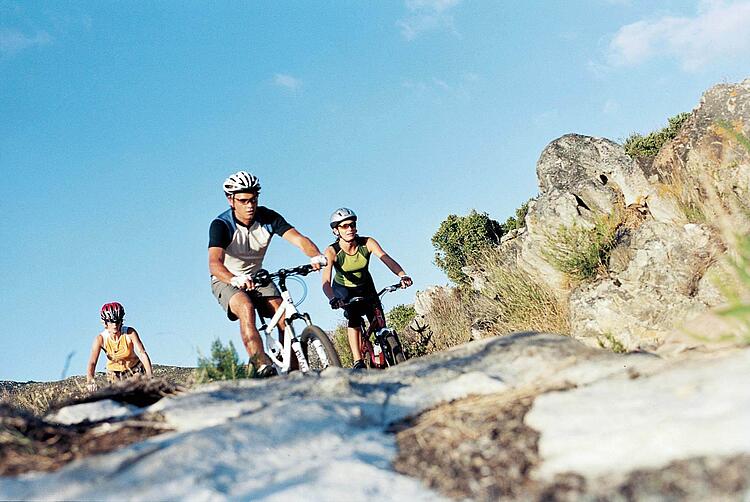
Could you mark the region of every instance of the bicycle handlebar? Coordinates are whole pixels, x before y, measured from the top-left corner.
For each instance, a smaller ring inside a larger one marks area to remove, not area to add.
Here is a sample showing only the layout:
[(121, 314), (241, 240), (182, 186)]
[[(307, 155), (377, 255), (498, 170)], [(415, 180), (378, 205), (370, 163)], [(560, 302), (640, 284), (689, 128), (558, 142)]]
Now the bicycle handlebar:
[[(403, 289), (402, 288), (401, 282), (388, 286), (384, 288), (377, 293), (377, 298), (381, 297), (385, 294), (390, 292), (394, 292), (399, 289)], [(360, 296), (351, 298), (346, 302), (341, 302), (341, 307), (347, 307), (352, 305), (358, 302), (365, 301), (369, 298), (367, 297)]]
[(314, 271), (312, 265), (308, 264), (288, 269), (282, 268), (275, 272), (271, 273), (264, 269), (262, 269), (254, 273), (252, 277), (253, 283), (259, 286), (264, 286), (270, 283), (274, 279), (283, 279), (287, 277), (300, 275), (305, 276)]

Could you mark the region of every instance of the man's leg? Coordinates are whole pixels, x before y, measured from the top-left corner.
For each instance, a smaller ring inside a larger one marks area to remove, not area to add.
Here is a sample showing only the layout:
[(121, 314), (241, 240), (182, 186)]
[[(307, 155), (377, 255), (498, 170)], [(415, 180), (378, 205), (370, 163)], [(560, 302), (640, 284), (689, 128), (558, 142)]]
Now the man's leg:
[(238, 319), (240, 323), (240, 332), (242, 340), (247, 352), (251, 359), (261, 358), (262, 364), (271, 364), (270, 360), (264, 351), (262, 340), (256, 326), (255, 317), (255, 307), (247, 294), (241, 291), (233, 295), (228, 303), (231, 311)]

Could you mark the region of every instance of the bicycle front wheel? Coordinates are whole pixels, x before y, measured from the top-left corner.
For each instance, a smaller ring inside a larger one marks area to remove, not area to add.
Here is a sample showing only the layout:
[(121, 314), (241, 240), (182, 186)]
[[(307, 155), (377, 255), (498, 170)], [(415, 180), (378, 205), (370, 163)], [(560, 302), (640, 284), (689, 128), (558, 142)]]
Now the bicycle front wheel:
[(308, 325), (302, 332), (300, 336), (300, 342), (309, 364), (311, 368), (319, 371), (331, 366), (341, 367), (340, 359), (336, 350), (325, 332), (320, 328), (314, 325)]

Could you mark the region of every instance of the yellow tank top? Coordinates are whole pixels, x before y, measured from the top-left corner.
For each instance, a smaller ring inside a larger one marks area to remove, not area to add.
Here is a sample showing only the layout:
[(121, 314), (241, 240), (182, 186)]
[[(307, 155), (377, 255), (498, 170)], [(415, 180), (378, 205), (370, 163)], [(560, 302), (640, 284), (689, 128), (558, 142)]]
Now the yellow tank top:
[(103, 340), (103, 349), (107, 357), (107, 371), (125, 371), (138, 365), (140, 361), (135, 351), (133, 343), (127, 335), (129, 328), (125, 326), (121, 326), (121, 335), (116, 339), (105, 330), (101, 333)]

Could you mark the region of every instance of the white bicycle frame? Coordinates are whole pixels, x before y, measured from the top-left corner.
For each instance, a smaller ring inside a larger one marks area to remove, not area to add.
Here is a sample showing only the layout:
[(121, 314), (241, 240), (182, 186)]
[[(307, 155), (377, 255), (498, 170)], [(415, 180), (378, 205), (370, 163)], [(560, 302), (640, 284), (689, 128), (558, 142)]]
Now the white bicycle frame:
[[(309, 324), (309, 319), (299, 313), (288, 291), (281, 291), (282, 303), (267, 324), (261, 315), (261, 320), (265, 323), (258, 329), (264, 331), (266, 352), (279, 373), (285, 374), (290, 371), (292, 350), (296, 356), (299, 364), (299, 369), (304, 373), (310, 372), (310, 367), (304, 355), (300, 341), (297, 337), (292, 326), (293, 320), (303, 319)], [(279, 342), (278, 337), (274, 336), (274, 332), (283, 316), (286, 321), (283, 338), (283, 344)], [(314, 343), (321, 343), (315, 339)]]

